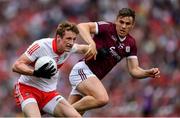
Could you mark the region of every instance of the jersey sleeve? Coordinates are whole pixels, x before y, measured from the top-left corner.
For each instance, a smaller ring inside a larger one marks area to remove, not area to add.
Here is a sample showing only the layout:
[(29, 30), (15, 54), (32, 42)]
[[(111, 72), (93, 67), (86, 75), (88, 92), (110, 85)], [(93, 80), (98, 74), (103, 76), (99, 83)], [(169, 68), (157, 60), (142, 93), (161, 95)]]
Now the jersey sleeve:
[(98, 21), (100, 22), (96, 22), (96, 34), (105, 33), (110, 30), (109, 29), (110, 27), (109, 28), (110, 24), (110, 23), (103, 21)]
[(128, 58), (135, 57), (137, 57), (137, 48), (135, 40), (134, 39), (129, 47), (128, 45), (125, 49), (127, 53), (128, 51), (127, 56)]
[(43, 48), (41, 44), (37, 41), (36, 41), (30, 45), (25, 52), (25, 55), (33, 62), (38, 58), (39, 58), (43, 50)]

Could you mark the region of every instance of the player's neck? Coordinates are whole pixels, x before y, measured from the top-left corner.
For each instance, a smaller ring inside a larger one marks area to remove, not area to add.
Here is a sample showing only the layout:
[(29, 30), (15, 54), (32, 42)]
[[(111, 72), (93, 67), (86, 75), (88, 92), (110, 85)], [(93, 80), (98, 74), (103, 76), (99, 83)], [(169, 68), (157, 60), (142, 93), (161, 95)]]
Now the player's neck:
[(60, 54), (64, 53), (64, 50), (60, 48), (61, 49), (57, 49), (57, 53)]

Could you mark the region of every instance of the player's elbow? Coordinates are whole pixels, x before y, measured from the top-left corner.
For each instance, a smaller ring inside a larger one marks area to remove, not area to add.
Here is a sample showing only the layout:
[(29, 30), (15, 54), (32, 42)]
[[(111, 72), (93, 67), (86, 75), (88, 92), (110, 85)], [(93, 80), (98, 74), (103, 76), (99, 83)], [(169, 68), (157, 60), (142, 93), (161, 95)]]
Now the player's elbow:
[(79, 30), (85, 27), (87, 27), (86, 23), (81, 23), (77, 25), (77, 27)]
[(18, 69), (19, 64), (20, 63), (16, 62), (12, 65), (12, 70), (13, 72), (17, 72), (17, 67)]
[(130, 74), (132, 78), (137, 79), (141, 79), (136, 75)]
[(139, 72), (134, 71), (136, 70), (133, 70), (129, 71), (129, 73), (130, 74), (132, 78), (137, 79), (141, 79), (141, 78), (138, 73)]
[(146, 77), (146, 76), (140, 73), (136, 72), (132, 73), (130, 73), (131, 77), (135, 79), (142, 79)]

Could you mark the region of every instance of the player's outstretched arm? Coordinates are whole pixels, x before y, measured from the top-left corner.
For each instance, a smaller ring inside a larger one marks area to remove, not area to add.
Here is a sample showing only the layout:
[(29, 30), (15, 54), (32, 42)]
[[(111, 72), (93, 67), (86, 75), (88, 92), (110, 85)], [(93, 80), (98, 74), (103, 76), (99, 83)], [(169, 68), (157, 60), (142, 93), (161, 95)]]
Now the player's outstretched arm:
[(159, 78), (160, 76), (160, 72), (158, 68), (144, 69), (143, 70), (140, 66), (139, 68), (139, 63), (137, 58), (133, 58), (131, 59), (127, 59), (127, 63), (129, 72), (134, 78), (142, 79), (143, 78), (150, 77), (155, 78)]
[(77, 25), (78, 29), (80, 33), (80, 35), (85, 42), (89, 45), (89, 49), (86, 54), (85, 56), (86, 60), (91, 60), (89, 59), (94, 58), (95, 61), (97, 53), (96, 46), (96, 45), (91, 36), (91, 32), (93, 35), (96, 31), (96, 24), (93, 22), (89, 22), (87, 23), (81, 23)]
[(82, 44), (74, 44), (73, 49), (76, 50), (72, 52), (74, 52), (82, 54), (84, 54), (85, 59), (88, 60), (86, 57), (90, 57), (87, 55), (91, 54), (89, 53), (90, 49), (90, 45)]

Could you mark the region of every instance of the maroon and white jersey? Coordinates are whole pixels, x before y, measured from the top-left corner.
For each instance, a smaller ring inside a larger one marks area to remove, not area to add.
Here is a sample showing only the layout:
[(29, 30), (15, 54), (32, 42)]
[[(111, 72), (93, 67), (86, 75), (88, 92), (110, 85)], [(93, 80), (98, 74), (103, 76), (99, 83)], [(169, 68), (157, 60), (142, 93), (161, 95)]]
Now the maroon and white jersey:
[(99, 79), (103, 79), (104, 76), (120, 61), (125, 57), (130, 58), (137, 58), (137, 49), (135, 39), (128, 34), (126, 37), (122, 38), (119, 37), (116, 31), (116, 27), (115, 24), (108, 22), (101, 21), (96, 23), (96, 33), (93, 38), (94, 42), (95, 40), (97, 51), (98, 51), (97, 58), (96, 60), (92, 60), (86, 61), (86, 63), (91, 70)]
[[(44, 56), (48, 56), (52, 58), (56, 61), (58, 68), (60, 68), (68, 57), (69, 57), (70, 53), (70, 52), (64, 52), (60, 54), (57, 52), (57, 48), (56, 39), (50, 38), (43, 38), (45, 39), (38, 40), (31, 44), (27, 50), (26, 49), (25, 55), (32, 61), (32, 65), (30, 66), (34, 67), (34, 64), (36, 60), (40, 57)], [(18, 81), (21, 83), (31, 86), (32, 86), (39, 89), (40, 90), (47, 92), (55, 90), (57, 85), (57, 81), (59, 77), (59, 73), (58, 72), (53, 76), (50, 78), (52, 79), (40, 78), (33, 76), (21, 75)], [(71, 51), (72, 52), (75, 52), (77, 50), (76, 45), (75, 43)]]

